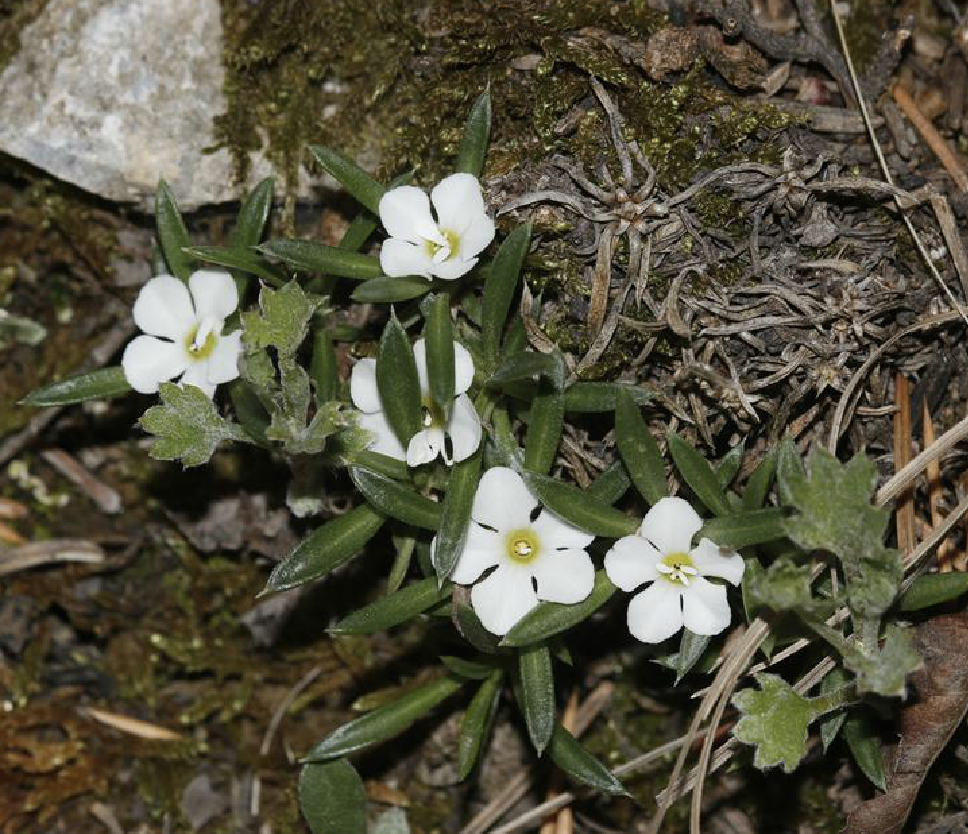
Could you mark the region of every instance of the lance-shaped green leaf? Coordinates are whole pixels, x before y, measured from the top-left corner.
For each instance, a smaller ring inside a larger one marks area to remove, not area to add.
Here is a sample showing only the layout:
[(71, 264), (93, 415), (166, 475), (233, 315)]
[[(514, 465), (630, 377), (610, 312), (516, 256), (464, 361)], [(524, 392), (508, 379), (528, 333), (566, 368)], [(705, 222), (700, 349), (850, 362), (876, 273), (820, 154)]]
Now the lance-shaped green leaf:
[(605, 766), (582, 746), (567, 729), (559, 723), (555, 727), (548, 748), (548, 752), (555, 765), (571, 778), (578, 782), (617, 796), (627, 796), (628, 792), (621, 783)]
[(409, 692), (398, 699), (379, 707), (371, 712), (338, 728), (312, 750), (305, 759), (311, 762), (336, 758), (381, 742), (400, 734), (461, 688), (464, 682), (448, 676), (437, 679)]
[(561, 518), (587, 533), (605, 537), (618, 538), (635, 533), (639, 526), (638, 522), (618, 510), (589, 496), (586, 491), (572, 485), (560, 482), (551, 478), (524, 471), (522, 475), (528, 487), (541, 503)]
[(456, 593), (452, 607), (453, 619), (461, 634), (475, 649), (486, 654), (492, 654), (496, 652), (499, 644), (499, 638), (485, 629), (471, 606), (457, 599)]
[(781, 763), (785, 772), (791, 773), (807, 753), (808, 726), (818, 718), (855, 700), (853, 688), (848, 687), (813, 698), (802, 696), (781, 678), (772, 674), (763, 673), (755, 676), (760, 690), (744, 689), (733, 696), (732, 702), (740, 711), (742, 716), (734, 729), (734, 736), (740, 741), (755, 747), (754, 765), (763, 770)]
[(378, 390), (386, 419), (405, 449), (413, 436), (421, 427), (421, 393), (414, 355), (407, 335), (395, 314), (391, 314), (382, 334), (376, 359), (376, 375)]
[(268, 256), (279, 260), (298, 270), (310, 272), (317, 272), (339, 277), (362, 281), (383, 276), (378, 258), (319, 243), (314, 241), (294, 239), (274, 239), (260, 245), (258, 251)]
[(334, 399), (338, 396), (340, 384), (336, 354), (333, 343), (325, 327), (317, 323), (314, 330), (313, 339), (313, 347), (309, 373), (314, 386), (317, 403), (323, 403)]
[(120, 365), (86, 373), (78, 374), (36, 389), (21, 401), (22, 405), (37, 407), (62, 406), (99, 399), (110, 399), (126, 394), (132, 390)]
[[(820, 723), (820, 733), (824, 753), (826, 753), (840, 731), (847, 716), (847, 710), (843, 710), (827, 715)], [(849, 682), (849, 678), (842, 667), (836, 667), (825, 676), (820, 686), (820, 694), (826, 694), (841, 688)]]
[(777, 454), (775, 449), (771, 449), (763, 458), (750, 476), (742, 496), (742, 503), (745, 510), (761, 509), (765, 504), (776, 467)]
[(789, 437), (785, 437), (775, 449), (776, 463), (776, 477), (778, 492), (781, 503), (786, 504), (791, 504), (788, 486), (790, 482), (800, 483), (806, 475), (800, 453), (795, 443)]
[(488, 388), (499, 388), (507, 383), (540, 378), (547, 379), (557, 392), (563, 388), (567, 370), (561, 353), (556, 350), (546, 354), (534, 352), (520, 352), (507, 357), (487, 381)]
[(645, 405), (654, 398), (654, 392), (643, 387), (621, 383), (597, 382), (575, 382), (565, 392), (565, 410), (571, 413), (602, 413), (614, 411), (617, 406), (619, 395), (626, 392), (637, 406)]
[(843, 736), (857, 765), (868, 779), (881, 791), (886, 790), (886, 775), (880, 743), (864, 711), (855, 710), (848, 716), (843, 728)]
[(711, 636), (695, 634), (688, 629), (684, 628), (680, 640), (680, 648), (675, 658), (676, 686), (685, 675), (696, 665), (703, 656), (711, 640)]
[(703, 456), (685, 440), (671, 431), (667, 436), (669, 452), (680, 474), (705, 507), (716, 515), (728, 515), (731, 510), (715, 472)]
[(409, 480), (409, 471), (405, 462), (395, 458), (368, 450), (355, 451), (344, 459), (344, 463), (357, 465), (372, 472), (377, 473), (396, 480)]
[(174, 196), (165, 180), (161, 179), (157, 188), (155, 200), (155, 215), (157, 238), (167, 265), (173, 275), (186, 283), (192, 273), (194, 260), (182, 250), (192, 245), (183, 219)]
[(455, 396), (455, 350), (450, 309), (450, 297), (444, 293), (439, 293), (430, 305), (424, 330), (428, 381), (431, 396), (434, 402), (447, 413)]
[(348, 471), (354, 484), (371, 505), (382, 513), (409, 524), (429, 530), (436, 531), (440, 525), (441, 515), (441, 505), (400, 482), (357, 466), (351, 466)]
[(479, 178), (482, 172), (489, 139), (491, 122), (491, 103), (489, 87), (476, 100), (470, 112), (464, 128), (458, 157), (455, 170), (462, 173), (468, 173)]
[(514, 298), (523, 262), (530, 246), (531, 224), (525, 224), (514, 229), (502, 243), (491, 265), (483, 292), (481, 345), (485, 370), (492, 370), (497, 367), (501, 356), (501, 343), (507, 318)]
[(560, 393), (549, 393), (537, 396), (532, 404), (525, 445), (525, 467), (530, 471), (540, 475), (546, 475), (554, 464), (563, 429), (564, 415), (563, 399)]
[(721, 547), (738, 549), (784, 538), (786, 537), (784, 522), (789, 513), (784, 508), (768, 508), (743, 512), (727, 516), (714, 518), (707, 520), (697, 535), (697, 540), (706, 537)]
[(501, 646), (520, 647), (538, 643), (567, 630), (588, 618), (611, 598), (615, 591), (615, 587), (603, 570), (597, 570), (595, 576), (593, 588), (586, 599), (576, 604), (566, 604), (542, 601), (513, 626), (501, 642)]
[(597, 500), (610, 505), (618, 501), (627, 491), (631, 484), (629, 473), (621, 460), (617, 460), (601, 473), (586, 489), (586, 493)]
[(901, 612), (910, 612), (924, 609), (953, 600), (968, 592), (968, 573), (956, 571), (948, 573), (935, 573), (918, 576), (900, 598), (898, 607)]
[(230, 237), (230, 241), (233, 247), (243, 248), (257, 245), (261, 239), (271, 207), (273, 198), (274, 181), (273, 177), (267, 177), (258, 183), (247, 196), (240, 207), (240, 211)]
[(734, 480), (740, 469), (745, 452), (745, 447), (746, 443), (745, 438), (739, 444), (734, 447), (721, 458), (716, 465), (715, 469), (718, 481), (723, 490), (727, 489)]
[(378, 277), (363, 281), (356, 286), (351, 295), (352, 300), (358, 303), (397, 303), (410, 300), (425, 295), (432, 287), (431, 281), (419, 276), (399, 277), (401, 278)]
[(379, 202), (385, 191), (384, 187), (356, 164), (338, 152), (323, 146), (311, 145), (309, 151), (323, 169), (336, 179), (357, 201), (375, 215), (379, 214)]
[(554, 714), (555, 710), (554, 683), (551, 654), (546, 644), (541, 643), (521, 649), (519, 653), (519, 670), (523, 703), (522, 708), (530, 739), (540, 757), (550, 740), (555, 724)]
[(441, 661), (448, 670), (454, 674), (470, 680), (484, 680), (490, 676), (495, 670), (495, 666), (490, 663), (474, 661), (454, 656), (447, 655), (439, 657)]
[(498, 703), (499, 690), (502, 674), (501, 670), (492, 670), (488, 676), (482, 683), (468, 707), (462, 719), (458, 739), (458, 765), (461, 780), (465, 779), (470, 773), (479, 757), (487, 729), (491, 722)]
[(270, 424), (270, 416), (262, 402), (249, 383), (241, 377), (230, 383), (229, 392), (236, 418), (249, 437), (257, 444), (266, 447), (271, 445), (266, 432)]
[(439, 588), (435, 577), (429, 577), (406, 586), (354, 612), (329, 629), (332, 634), (371, 634), (383, 631), (408, 621), (449, 597), (451, 590), (449, 586)]
[(365, 504), (325, 523), (300, 542), (272, 572), (262, 594), (288, 589), (324, 577), (347, 562), (360, 552), (379, 530), (385, 521), (385, 516)]
[(185, 253), (201, 261), (212, 263), (254, 275), (274, 286), (280, 286), (285, 283), (286, 277), (284, 270), (270, 263), (263, 257), (249, 248), (218, 246), (194, 246), (185, 248)]
[(367, 834), (367, 798), (363, 781), (350, 763), (344, 759), (329, 762), (305, 764), (301, 770), (298, 785), (298, 799), (300, 809), (313, 834)]
[(465, 460), (455, 464), (452, 468), (441, 510), (440, 522), (433, 554), (433, 563), (439, 582), (443, 583), (453, 570), (461, 554), (471, 514), (473, 503), (480, 477), (483, 450), (480, 446), (475, 453)]
[(658, 446), (643, 418), (638, 407), (627, 390), (618, 393), (615, 414), (615, 437), (618, 448), (626, 468), (641, 496), (652, 506), (668, 494), (665, 464)]

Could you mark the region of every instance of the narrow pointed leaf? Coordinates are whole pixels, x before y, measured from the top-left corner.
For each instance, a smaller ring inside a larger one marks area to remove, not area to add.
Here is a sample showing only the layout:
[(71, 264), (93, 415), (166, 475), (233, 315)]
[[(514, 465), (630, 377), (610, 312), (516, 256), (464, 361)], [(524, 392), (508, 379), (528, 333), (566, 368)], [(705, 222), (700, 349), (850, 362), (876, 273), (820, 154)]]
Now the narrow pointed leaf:
[(357, 466), (351, 466), (348, 471), (354, 484), (371, 505), (381, 513), (415, 526), (434, 531), (440, 526), (441, 512), (441, 505), (400, 482)]
[(432, 681), (373, 711), (338, 728), (312, 750), (305, 760), (312, 762), (336, 758), (381, 742), (400, 734), (461, 688), (463, 682), (448, 676)]
[(505, 383), (544, 378), (558, 391), (562, 390), (567, 370), (562, 355), (556, 350), (551, 353), (523, 352), (507, 357), (487, 381), (487, 386), (491, 388), (501, 387)]
[(183, 281), (187, 282), (193, 270), (193, 259), (182, 250), (191, 246), (191, 241), (174, 196), (168, 184), (162, 178), (158, 185), (155, 201), (155, 216), (157, 236), (164, 258), (171, 274)]
[(274, 179), (270, 177), (264, 179), (255, 186), (243, 202), (230, 238), (232, 246), (236, 248), (244, 248), (254, 246), (260, 242), (270, 212), (273, 198)]
[(397, 480), (409, 480), (409, 471), (404, 461), (385, 455), (368, 450), (353, 453), (352, 458), (346, 458), (344, 462), (357, 465), (372, 472)]
[(96, 371), (75, 375), (36, 389), (21, 401), (22, 405), (36, 407), (63, 406), (98, 399), (108, 399), (124, 395), (132, 390), (124, 375), (123, 369), (118, 365)]
[(279, 565), (272, 571), (263, 594), (288, 589), (325, 576), (354, 557), (378, 531), (385, 521), (385, 517), (367, 505), (362, 505), (325, 523), (297, 545)]
[(482, 172), (489, 139), (491, 122), (491, 103), (489, 87), (478, 98), (473, 105), (465, 125), (455, 171), (463, 173), (468, 173), (479, 178)]
[(321, 324), (317, 324), (313, 337), (313, 347), (309, 373), (315, 387), (317, 405), (334, 399), (338, 396), (340, 383), (335, 349), (327, 331)]
[(899, 599), (899, 610), (903, 612), (912, 612), (953, 600), (968, 592), (968, 573), (961, 572), (925, 574), (916, 578)]
[(650, 505), (654, 505), (662, 498), (668, 495), (665, 464), (658, 446), (639, 409), (629, 392), (623, 390), (618, 395), (615, 416), (615, 437), (618, 448), (626, 468), (639, 493)]
[(375, 231), (377, 224), (375, 217), (369, 212), (362, 212), (351, 221), (339, 242), (338, 248), (348, 251), (358, 252), (370, 236)]
[(805, 478), (805, 471), (801, 455), (794, 441), (787, 436), (776, 448), (776, 470), (775, 474), (778, 494), (782, 504), (788, 505), (792, 504), (789, 484), (797, 484)]
[(382, 271), (378, 258), (307, 240), (291, 239), (274, 239), (260, 245), (257, 250), (263, 254), (281, 261), (298, 270), (310, 272), (316, 272), (360, 281), (381, 277)]
[(343, 758), (332, 762), (307, 764), (301, 769), (298, 786), (298, 798), (300, 809), (313, 834), (367, 834), (367, 798), (363, 781), (350, 763)]
[(721, 547), (736, 549), (786, 538), (784, 520), (789, 517), (789, 512), (782, 508), (768, 508), (733, 514), (728, 516), (713, 518), (706, 521), (697, 536), (697, 540), (706, 537)]
[(593, 499), (586, 491), (574, 486), (557, 481), (549, 477), (523, 472), (522, 474), (529, 488), (542, 504), (568, 522), (586, 532), (599, 536), (618, 538), (635, 533), (640, 523), (621, 512), (602, 502)]
[(537, 396), (532, 405), (525, 445), (525, 467), (530, 471), (540, 475), (546, 475), (550, 470), (555, 460), (562, 433), (564, 417), (563, 397), (556, 392)]
[(461, 634), (475, 649), (486, 654), (492, 654), (496, 652), (499, 644), (499, 638), (485, 629), (471, 606), (455, 600), (453, 604), (453, 618)]
[(601, 473), (586, 489), (586, 493), (598, 501), (611, 505), (618, 501), (627, 491), (632, 483), (628, 472), (621, 460), (617, 460)]
[(881, 791), (886, 790), (886, 776), (880, 742), (874, 733), (869, 721), (863, 713), (849, 714), (843, 726), (843, 736), (857, 765), (867, 778)]
[(473, 680), (484, 680), (492, 674), (495, 670), (495, 666), (491, 664), (469, 660), (460, 657), (445, 655), (440, 658), (445, 667), (457, 676)]
[(679, 650), (676, 657), (675, 664), (676, 677), (675, 684), (676, 686), (682, 679), (696, 664), (702, 657), (712, 638), (708, 635), (702, 635), (696, 634), (684, 628), (681, 637)]
[(744, 439), (723, 456), (717, 464), (715, 468), (718, 481), (723, 490), (726, 490), (734, 480), (740, 469), (745, 451), (746, 440)]
[(458, 765), (461, 780), (465, 779), (470, 773), (479, 757), (487, 728), (496, 709), (502, 672), (494, 669), (483, 682), (466, 710), (461, 722), (458, 741)]
[(475, 495), (480, 478), (483, 449), (479, 447), (473, 455), (453, 466), (442, 505), (439, 527), (433, 555), (433, 563), (439, 582), (443, 583), (453, 570), (461, 555)]
[(517, 287), (522, 265), (530, 245), (531, 225), (525, 224), (516, 228), (505, 238), (493, 260), (483, 292), (482, 317), (482, 350), (485, 362), (485, 369), (492, 370), (497, 367), (501, 356), (501, 343), (508, 316)]
[(273, 286), (280, 287), (287, 281), (284, 271), (271, 264), (263, 257), (256, 252), (249, 248), (214, 246), (197, 246), (185, 248), (186, 254), (205, 262), (212, 263), (234, 269), (257, 276)]
[(603, 764), (584, 748), (572, 734), (559, 723), (555, 725), (548, 749), (549, 754), (555, 765), (574, 780), (613, 795), (629, 795), (623, 785)]
[(333, 633), (362, 635), (371, 634), (383, 631), (408, 621), (447, 598), (451, 592), (450, 586), (439, 588), (435, 577), (429, 577), (406, 586), (354, 612), (328, 630)]
[(772, 448), (763, 458), (750, 476), (745, 487), (742, 498), (743, 507), (747, 510), (759, 509), (763, 507), (766, 501), (772, 481), (776, 466), (776, 452)]
[(258, 444), (267, 447), (272, 446), (265, 432), (271, 423), (270, 416), (258, 396), (249, 384), (239, 377), (230, 384), (229, 391), (236, 418), (248, 436)]
[(308, 149), (321, 167), (337, 180), (357, 201), (375, 215), (379, 213), (379, 202), (385, 191), (384, 187), (356, 164), (341, 154), (323, 146), (313, 145)]
[(455, 350), (450, 309), (450, 297), (444, 293), (439, 293), (430, 306), (425, 325), (425, 342), (428, 380), (432, 399), (447, 413), (455, 396)]
[(654, 397), (653, 392), (640, 386), (621, 383), (597, 382), (576, 382), (565, 391), (565, 408), (568, 413), (602, 413), (616, 410), (619, 394), (627, 392), (635, 404), (641, 406), (651, 401)]
[(376, 360), (376, 377), (381, 402), (388, 422), (405, 449), (413, 435), (420, 429), (421, 417), (421, 394), (414, 356), (408, 337), (396, 316), (392, 314), (382, 334)]
[(362, 282), (356, 286), (351, 295), (352, 300), (358, 303), (397, 303), (413, 299), (425, 295), (432, 287), (431, 281), (419, 276), (397, 278), (379, 277), (370, 279)]
[(554, 682), (551, 655), (546, 644), (539, 644), (522, 649), (519, 653), (519, 669), (525, 722), (533, 745), (540, 756), (549, 743), (555, 724), (555, 709)]
[(704, 506), (716, 515), (728, 515), (731, 510), (715, 472), (711, 466), (699, 452), (683, 439), (671, 431), (668, 435), (668, 448), (677, 470)]
[(520, 647), (538, 643), (567, 630), (588, 618), (603, 605), (615, 592), (615, 587), (603, 569), (595, 573), (595, 581), (592, 591), (586, 599), (576, 604), (567, 604), (548, 602), (541, 602), (510, 629), (501, 642), (501, 646)]

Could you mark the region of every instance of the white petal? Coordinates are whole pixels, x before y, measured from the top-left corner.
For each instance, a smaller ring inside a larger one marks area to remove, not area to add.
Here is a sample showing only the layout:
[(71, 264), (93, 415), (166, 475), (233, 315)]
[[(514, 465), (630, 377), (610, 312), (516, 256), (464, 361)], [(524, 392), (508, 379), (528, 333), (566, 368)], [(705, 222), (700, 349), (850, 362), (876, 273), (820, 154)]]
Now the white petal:
[(439, 243), (445, 242), (430, 212), (430, 204), (426, 192), (414, 186), (401, 186), (385, 192), (379, 203), (378, 210), (381, 221), (390, 238), (396, 238), (413, 243), (420, 243), (424, 240), (432, 240)]
[(609, 579), (623, 591), (630, 592), (647, 582), (655, 581), (659, 576), (655, 566), (661, 558), (651, 543), (640, 536), (633, 535), (618, 539), (605, 556), (604, 566)]
[(479, 254), (491, 243), (495, 236), (495, 225), (493, 220), (484, 213), (475, 218), (461, 236), (459, 256), (462, 260), (468, 260), (474, 258)]
[(184, 385), (191, 385), (201, 389), (209, 398), (213, 398), (217, 386), (209, 380), (207, 374), (206, 362), (191, 362), (185, 372), (179, 380), (179, 384)]
[(461, 343), (454, 341), (455, 363), (455, 394), (459, 395), (464, 393), (468, 390), (472, 383), (474, 378), (474, 367), (473, 360), (468, 350)]
[(150, 394), (157, 393), (159, 384), (173, 379), (183, 372), (189, 364), (188, 354), (182, 345), (143, 335), (136, 338), (127, 345), (122, 357), (122, 367), (126, 379), (133, 389), (141, 393)]
[(372, 438), (367, 448), (372, 451), (392, 457), (399, 460), (406, 460), (406, 452), (393, 431), (382, 412), (378, 411), (369, 414), (361, 413), (357, 415), (357, 422), (358, 426), (369, 432)]
[(388, 238), (382, 245), (379, 257), (382, 271), (387, 277), (421, 276), (429, 280), (435, 266), (432, 259), (423, 246), (410, 243), (399, 238)]
[(548, 510), (544, 508), (538, 517), (531, 525), (538, 535), (543, 550), (572, 549), (583, 549), (596, 537), (573, 526)]
[(429, 376), (426, 355), (426, 340), (422, 338), (416, 341), (413, 346), (413, 353), (417, 371), (419, 388), (422, 397), (429, 396)]
[(197, 319), (209, 317), (222, 321), (236, 309), (239, 300), (235, 281), (229, 273), (222, 271), (200, 270), (193, 273), (189, 280), (189, 286)]
[(242, 350), (241, 338), (242, 331), (236, 331), (231, 334), (220, 336), (210, 356), (200, 363), (206, 365), (206, 375), (209, 382), (216, 385), (231, 381), (239, 376), (238, 360)]
[(683, 619), (685, 627), (696, 634), (705, 635), (719, 634), (730, 624), (731, 614), (725, 586), (710, 583), (701, 577), (696, 577), (683, 592)]
[(500, 563), (504, 549), (504, 537), (499, 534), (481, 527), (471, 521), (468, 525), (465, 542), (459, 559), (450, 578), (454, 583), (468, 585), (476, 581), (485, 570)]
[(504, 635), (524, 616), (538, 604), (538, 599), (532, 587), (530, 573), (503, 565), (481, 582), (473, 586), (471, 593), (472, 606), (486, 629), (496, 635)]
[(681, 608), (681, 593), (677, 586), (664, 581), (657, 581), (631, 599), (627, 614), (628, 627), (632, 635), (637, 639), (646, 643), (658, 643), (675, 634), (683, 626), (683, 616)]
[(414, 467), (429, 463), (436, 459), (444, 448), (445, 438), (443, 431), (438, 428), (429, 428), (417, 432), (409, 442), (406, 454), (407, 466)]
[(471, 456), (477, 449), (480, 443), (482, 435), (482, 425), (480, 419), (472, 402), (466, 394), (461, 394), (454, 401), (446, 433), (450, 436), (454, 462), (460, 462)]
[(690, 556), (695, 567), (701, 576), (716, 576), (724, 579), (736, 586), (742, 579), (745, 567), (745, 563), (742, 557), (734, 551), (726, 549), (722, 549), (707, 538), (703, 538), (696, 547), (691, 551)]
[(431, 200), (437, 215), (439, 228), (463, 234), (476, 219), (485, 214), (485, 206), (478, 178), (466, 173), (457, 173), (447, 177), (435, 186), (431, 193)]
[(584, 550), (576, 549), (559, 551), (544, 552), (529, 566), (537, 582), (537, 594), (539, 599), (566, 604), (574, 604), (582, 601), (590, 594), (594, 584), (595, 571), (591, 559)]
[(159, 275), (149, 280), (140, 291), (133, 308), (133, 317), (136, 324), (142, 331), (151, 335), (166, 337), (175, 341), (180, 341), (188, 335), (196, 323), (196, 317), (188, 289), (183, 282), (169, 275)]
[(514, 471), (505, 467), (495, 467), (486, 471), (482, 477), (476, 492), (471, 515), (474, 520), (499, 532), (508, 532), (530, 526), (531, 511), (539, 504), (526, 487), (522, 478)]
[(431, 263), (429, 267), (430, 274), (442, 280), (454, 280), (462, 276), (471, 270), (476, 264), (478, 259), (474, 258), (467, 260), (460, 259), (459, 257), (452, 257), (447, 260), (440, 263)]
[(678, 497), (663, 497), (647, 513), (640, 528), (640, 535), (650, 540), (663, 555), (676, 552), (687, 553), (692, 549), (691, 540), (693, 536), (702, 526), (702, 520), (688, 502)]
[(350, 395), (354, 406), (364, 413), (375, 413), (382, 409), (376, 379), (376, 360), (370, 356), (359, 360), (354, 366), (351, 372), (350, 383)]

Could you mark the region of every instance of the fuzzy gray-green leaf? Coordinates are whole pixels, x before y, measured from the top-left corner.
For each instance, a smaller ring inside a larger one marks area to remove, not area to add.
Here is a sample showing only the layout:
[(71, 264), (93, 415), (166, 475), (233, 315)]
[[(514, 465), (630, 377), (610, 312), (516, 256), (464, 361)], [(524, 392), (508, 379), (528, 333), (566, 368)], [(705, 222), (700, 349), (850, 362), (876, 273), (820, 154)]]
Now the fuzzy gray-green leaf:
[(294, 279), (278, 290), (263, 286), (259, 297), (259, 311), (242, 313), (245, 346), (247, 353), (271, 347), (277, 349), (282, 356), (293, 357), (307, 335), (310, 321), (320, 303), (318, 298), (308, 295)]

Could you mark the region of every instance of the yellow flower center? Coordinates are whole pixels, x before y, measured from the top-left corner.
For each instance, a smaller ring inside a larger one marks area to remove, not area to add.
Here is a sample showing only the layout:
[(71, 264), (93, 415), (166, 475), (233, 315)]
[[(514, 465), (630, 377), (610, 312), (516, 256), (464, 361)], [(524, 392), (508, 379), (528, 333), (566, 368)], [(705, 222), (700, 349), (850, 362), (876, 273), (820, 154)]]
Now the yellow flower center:
[(528, 528), (508, 532), (506, 539), (506, 552), (509, 559), (520, 564), (528, 564), (540, 555), (540, 543), (534, 531)]
[(683, 552), (673, 552), (663, 557), (657, 565), (656, 568), (662, 578), (671, 583), (688, 587), (692, 579), (698, 575), (698, 571), (689, 555)]
[[(443, 244), (428, 240), (425, 243), (426, 249), (431, 258), (438, 262), (442, 262), (451, 259), (459, 254), (460, 246), (460, 234), (449, 230), (441, 230), (446, 242)], [(446, 253), (441, 257), (442, 252), (446, 249)]]
[(443, 429), (446, 425), (446, 416), (443, 409), (428, 396), (422, 399), (422, 407), (423, 411), (422, 424), (424, 428), (438, 428)]
[(201, 321), (190, 331), (185, 340), (185, 348), (193, 360), (201, 360), (209, 357), (214, 350), (217, 342), (217, 323), (214, 319), (206, 318)]

